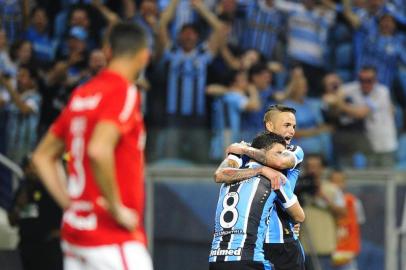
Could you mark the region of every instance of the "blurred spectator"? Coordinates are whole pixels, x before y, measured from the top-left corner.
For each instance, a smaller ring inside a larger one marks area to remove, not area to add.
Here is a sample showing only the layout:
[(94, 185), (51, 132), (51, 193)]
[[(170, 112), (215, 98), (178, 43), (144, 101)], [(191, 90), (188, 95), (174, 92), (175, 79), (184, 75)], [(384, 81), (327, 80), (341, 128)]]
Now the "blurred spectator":
[(71, 33), (72, 29), (79, 27), (85, 32), (86, 32), (86, 36), (84, 40), (88, 49), (92, 49), (96, 48), (99, 43), (103, 28), (103, 23), (102, 22), (104, 17), (98, 16), (93, 17), (93, 21), (90, 15), (90, 10), (95, 14), (99, 15), (105, 11), (108, 13), (103, 16), (108, 16), (112, 14), (108, 9), (104, 9), (100, 10), (100, 7), (104, 7), (97, 1), (93, 1), (96, 3), (92, 6), (84, 5), (73, 6), (70, 10), (66, 21), (63, 25), (64, 28), (62, 34), (56, 35), (60, 43), (60, 49), (63, 55), (65, 54), (68, 46), (67, 38)]
[(239, 38), (241, 37), (244, 30), (244, 19), (246, 15), (240, 9), (237, 0), (220, 0), (217, 5), (215, 9), (217, 16), (223, 20), (221, 21), (228, 21), (230, 25), (230, 33), (228, 37), (227, 37), (229, 46), (240, 48), (241, 44)]
[(69, 31), (70, 28), (77, 26), (82, 27), (88, 33), (91, 28), (91, 22), (87, 9), (82, 6), (75, 6), (71, 11), (70, 17), (68, 19), (68, 24), (69, 28), (67, 30)]
[(32, 10), (31, 15), (31, 24), (28, 28), (25, 34), (25, 38), (30, 41), (33, 47), (33, 51), (35, 58), (41, 66), (49, 67), (52, 62), (55, 58), (56, 52), (58, 45), (56, 39), (53, 39), (50, 33), (48, 18), (47, 14), (45, 9), (41, 7), (37, 7)]
[(30, 0), (0, 0), (0, 27), (6, 31), (7, 37), (11, 43), (21, 38), (21, 34), (26, 27), (29, 14), (29, 6)]
[(94, 49), (94, 50), (90, 52), (89, 57), (88, 65), (87, 67), (81, 74), (80, 84), (85, 82), (98, 73), (99, 71), (107, 66), (107, 60), (105, 55), (101, 49)]
[(0, 75), (0, 83), (9, 93), (12, 102), (6, 106), (7, 114), (7, 126), (6, 130), (8, 131), (6, 138), (7, 156), (15, 162), (20, 163), (23, 157), (33, 149), (37, 141), (37, 132), (40, 110), (41, 97), (38, 91), (38, 79), (36, 71), (31, 67), (22, 65), (18, 68), (17, 86), (16, 90), (12, 85), (9, 80)]
[(296, 67), (292, 72), (292, 77), (287, 90), (287, 96), (284, 104), (295, 109), (297, 113), (296, 118), (297, 129), (292, 143), (295, 144), (300, 145), (305, 153), (316, 153), (322, 155), (326, 158), (327, 152), (330, 147), (331, 142), (329, 134), (331, 130), (331, 126), (325, 124), (321, 113), (320, 106), (317, 101), (308, 97), (308, 82), (301, 69)]
[(0, 72), (7, 76), (11, 76), (15, 77), (15, 74), (13, 74), (14, 70), (14, 66), (11, 59), (10, 60), (9, 51), (9, 46), (6, 33), (3, 29), (0, 28)]
[(288, 11), (287, 32), (287, 54), (289, 58), (291, 67), (299, 63), (302, 67), (306, 78), (312, 78), (309, 83), (309, 96), (321, 96), (321, 80), (324, 75), (326, 69), (327, 39), (328, 30), (335, 20), (335, 13), (323, 7), (318, 7), (316, 0), (304, 0), (303, 4), (287, 3), (283, 3), (286, 1), (279, 1), (277, 6), (281, 9)]
[(365, 213), (361, 201), (354, 195), (346, 191), (346, 175), (340, 171), (333, 171), (330, 178), (330, 182), (336, 185), (344, 194), (344, 198), (347, 211), (345, 215), (337, 219), (337, 247), (332, 257), (335, 270), (358, 270), (357, 259), (361, 249), (361, 238), (360, 225), (365, 224)]
[(337, 125), (339, 120), (338, 121), (339, 114), (337, 110), (333, 110), (328, 101), (330, 97), (334, 97), (338, 95), (339, 90), (342, 86), (343, 82), (338, 74), (334, 72), (332, 72), (325, 75), (322, 81), (323, 89), (323, 93), (321, 99), (321, 103), (322, 101), (321, 107), (324, 119), (329, 124), (333, 125)]
[(142, 0), (139, 6), (139, 11), (134, 10), (132, 14), (126, 14), (131, 17), (129, 19), (141, 25), (144, 30), (147, 34), (148, 38), (148, 45), (154, 57), (155, 49), (156, 38), (158, 29), (159, 12), (156, 0)]
[[(365, 46), (368, 37), (375, 37), (379, 35), (379, 32), (382, 32), (382, 26), (384, 27), (385, 36), (395, 29), (388, 22), (384, 20), (383, 25), (379, 26), (380, 17), (385, 14), (390, 14), (398, 23), (405, 24), (406, 22), (406, 17), (399, 13), (389, 2), (382, 0), (376, 0), (366, 1), (366, 5), (365, 9), (352, 7), (350, 0), (343, 0), (343, 15), (355, 30), (353, 39), (354, 49), (354, 56), (356, 64), (356, 70), (359, 71), (363, 64), (361, 60)], [(391, 51), (397, 51), (394, 47)]]
[(244, 17), (241, 16), (237, 19), (242, 20), (241, 28), (243, 29), (238, 37), (240, 46), (245, 50), (251, 49), (255, 49), (265, 56), (267, 60), (275, 60), (275, 48), (283, 30), (283, 13), (275, 7), (273, 0), (260, 1), (246, 1), (245, 4), (239, 7), (239, 14), (244, 14)]
[(61, 54), (60, 59), (64, 59), (66, 64), (67, 81), (70, 86), (74, 86), (78, 83), (81, 78), (81, 74), (87, 65), (88, 55), (87, 38), (88, 34), (84, 27), (76, 26), (71, 28), (68, 36), (66, 40), (67, 42), (67, 46), (66, 51), (62, 51)]
[(224, 158), (224, 151), (226, 147), (232, 143), (241, 141), (241, 135), (242, 131), (241, 126), (241, 117), (243, 112), (256, 111), (260, 110), (260, 102), (257, 89), (253, 86), (248, 84), (247, 73), (241, 69), (240, 71), (232, 71), (230, 75), (230, 82), (226, 86), (226, 88), (214, 85), (208, 87), (207, 91), (209, 95), (213, 95), (220, 96), (212, 103), (212, 107), (213, 127), (212, 125), (213, 136), (211, 146), (211, 157), (215, 160), (220, 160)]
[[(199, 33), (195, 26), (188, 24), (184, 25), (178, 35), (179, 39), (178, 43), (171, 41), (167, 30), (167, 26), (173, 17), (179, 0), (172, 0), (170, 4), (162, 14), (161, 18), (159, 34), (160, 47), (164, 51), (157, 54), (161, 56), (160, 67), (165, 67), (161, 74), (166, 75), (166, 102), (167, 134), (161, 134), (169, 142), (164, 144), (166, 154), (158, 155), (164, 157), (176, 157), (181, 152), (193, 159), (207, 160), (207, 154), (208, 144), (206, 131), (208, 126), (207, 121), (205, 89), (206, 85), (206, 77), (208, 64), (212, 61), (222, 43), (222, 35), (223, 27), (220, 21), (207, 8), (202, 1), (193, 1), (193, 8), (214, 27), (213, 32), (206, 43), (199, 44)], [(197, 146), (195, 141), (200, 141)], [(162, 92), (158, 95), (162, 98)], [(200, 156), (195, 153), (202, 153)], [(200, 151), (195, 147), (200, 147)]]
[[(323, 179), (324, 165), (322, 157), (316, 154), (306, 155), (305, 164), (305, 176), (311, 180), (313, 188), (311, 192), (299, 193), (304, 203), (304, 210), (306, 217), (304, 233), (301, 234), (301, 241), (304, 247), (305, 252), (307, 256), (306, 261), (306, 269), (311, 270), (315, 269), (332, 270), (331, 257), (336, 248), (337, 240), (337, 229), (336, 222), (337, 218), (345, 215), (346, 211), (343, 193), (335, 185), (328, 181)], [(298, 182), (298, 188), (300, 191), (300, 185), (303, 179)], [(321, 268), (317, 268), (315, 264), (320, 264)]]
[(249, 69), (248, 73), (249, 77), (249, 81), (252, 85), (257, 90), (259, 98), (259, 108), (256, 110), (243, 112), (242, 116), (242, 120), (241, 131), (242, 139), (249, 142), (253, 140), (256, 135), (264, 129), (263, 117), (268, 107), (273, 101), (273, 89), (271, 85), (272, 75), (268, 67), (265, 63), (259, 63), (254, 65)]
[(12, 61), (12, 66), (10, 70), (11, 73), (14, 74), (14, 79), (17, 74), (18, 67), (22, 65), (28, 65), (32, 67), (34, 67), (35, 61), (34, 61), (32, 45), (30, 41), (26, 40), (20, 40), (13, 43), (10, 48), (10, 57)]
[[(185, 24), (195, 24), (195, 25), (199, 24), (201, 14), (195, 10), (193, 6), (195, 2), (200, 2), (206, 7), (210, 10), (213, 10), (214, 6), (215, 0), (179, 0), (175, 11), (175, 15), (171, 24), (170, 25), (170, 29), (169, 33), (171, 38), (174, 39), (177, 37), (179, 32)], [(168, 8), (170, 5), (171, 0), (158, 0), (158, 2), (166, 2), (165, 4), (161, 4), (161, 7)], [(204, 29), (199, 28), (199, 31), (203, 31)]]
[(382, 84), (386, 86), (392, 91), (393, 82), (398, 70), (398, 65), (400, 61), (404, 64), (406, 63), (406, 50), (405, 50), (403, 37), (396, 32), (396, 23), (394, 18), (390, 13), (386, 13), (379, 17), (379, 27), (377, 33), (369, 33), (365, 38), (358, 60), (357, 67), (360, 68), (367, 65), (376, 67), (377, 73), (377, 80)]
[(62, 212), (60, 208), (50, 196), (45, 188), (41, 183), (37, 175), (29, 157), (26, 156), (23, 160), (22, 166), (24, 173), (24, 177), (15, 195), (13, 206), (9, 214), (9, 221), (12, 226), (18, 226), (19, 230), (19, 241), (18, 248), (24, 270), (63, 270), (62, 253), (60, 245), (60, 227), (62, 216)]
[(376, 71), (374, 67), (365, 66), (360, 70), (358, 81), (346, 84), (342, 87), (338, 94), (324, 95), (324, 102), (330, 106), (339, 113), (339, 123), (333, 137), (334, 148), (339, 159), (339, 165), (350, 165), (354, 154), (358, 152), (368, 155), (368, 166), (392, 167), (394, 163), (394, 154), (397, 147), (397, 133), (395, 125), (393, 106), (388, 89), (383, 85), (379, 84), (376, 79)]

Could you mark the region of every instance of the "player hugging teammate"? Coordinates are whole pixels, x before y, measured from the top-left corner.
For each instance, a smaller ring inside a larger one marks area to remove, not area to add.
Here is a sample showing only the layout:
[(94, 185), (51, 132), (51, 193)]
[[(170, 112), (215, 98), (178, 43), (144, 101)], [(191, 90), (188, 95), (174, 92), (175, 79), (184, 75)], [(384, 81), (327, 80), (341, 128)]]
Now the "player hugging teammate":
[(227, 150), (229, 154), (216, 171), (215, 176), (216, 182), (223, 183), (220, 189), (219, 199), (216, 210), (214, 235), (209, 260), (211, 270), (234, 269), (263, 269), (290, 270), (304, 270), (304, 254), (300, 243), (294, 231), (298, 223), (305, 221), (304, 213), (293, 191), (300, 172), (299, 165), (303, 159), (303, 150), (298, 146), (288, 145), (294, 136), (296, 125), (295, 112), (293, 108), (280, 105), (274, 105), (269, 107), (264, 116), (264, 123), (267, 131), (257, 136), (250, 147), (245, 143), (237, 143), (230, 146)]

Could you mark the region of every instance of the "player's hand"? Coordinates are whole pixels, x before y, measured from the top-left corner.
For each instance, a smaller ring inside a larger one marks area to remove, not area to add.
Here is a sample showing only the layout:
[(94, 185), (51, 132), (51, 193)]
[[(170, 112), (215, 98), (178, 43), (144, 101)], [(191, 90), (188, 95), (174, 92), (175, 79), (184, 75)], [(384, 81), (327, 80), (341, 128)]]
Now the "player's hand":
[(286, 183), (286, 177), (281, 173), (275, 170), (265, 166), (263, 168), (262, 166), (261, 172), (260, 174), (266, 177), (271, 183), (271, 185), (272, 189), (276, 190), (280, 189), (280, 186)]
[(110, 212), (117, 223), (121, 226), (130, 231), (133, 231), (139, 224), (139, 219), (138, 215), (134, 210), (127, 207), (121, 204), (119, 204), (115, 206), (110, 206), (108, 202), (103, 197), (99, 197), (96, 202), (101, 207)]
[(138, 227), (139, 223), (139, 219), (138, 215), (134, 210), (124, 206), (125, 205), (121, 205), (114, 208), (116, 209), (112, 212), (114, 218), (119, 225), (123, 227), (129, 231), (133, 231), (134, 230)]
[(191, 0), (191, 4), (194, 9), (198, 9), (197, 10), (202, 8), (204, 4), (202, 0)]
[(249, 146), (245, 143), (243, 142), (239, 143), (234, 143), (227, 147), (226, 152), (226, 154), (232, 154), (241, 155), (245, 152), (243, 151)]
[(300, 235), (300, 223), (296, 223), (293, 227), (293, 232), (298, 238)]

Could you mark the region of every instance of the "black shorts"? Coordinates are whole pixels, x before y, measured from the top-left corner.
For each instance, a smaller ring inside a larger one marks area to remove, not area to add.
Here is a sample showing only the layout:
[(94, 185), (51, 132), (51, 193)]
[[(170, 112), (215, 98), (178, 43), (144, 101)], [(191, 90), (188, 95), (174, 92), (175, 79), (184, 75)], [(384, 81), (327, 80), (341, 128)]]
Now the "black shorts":
[(273, 265), (275, 270), (305, 270), (305, 260), (303, 250), (299, 240), (295, 240), (290, 242), (277, 244), (264, 244), (265, 259), (270, 261)]
[(228, 262), (210, 262), (209, 266), (209, 270), (268, 270), (272, 269), (270, 265), (266, 267), (264, 263), (249, 261), (232, 261)]

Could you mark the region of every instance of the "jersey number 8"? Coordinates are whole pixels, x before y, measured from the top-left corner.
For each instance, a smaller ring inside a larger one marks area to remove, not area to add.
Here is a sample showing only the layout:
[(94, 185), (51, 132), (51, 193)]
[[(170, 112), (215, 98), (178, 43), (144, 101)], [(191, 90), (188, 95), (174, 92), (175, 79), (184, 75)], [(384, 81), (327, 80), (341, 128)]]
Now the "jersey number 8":
[(238, 219), (238, 212), (236, 208), (237, 203), (238, 205), (239, 198), (239, 194), (236, 192), (230, 192), (224, 197), (223, 202), (223, 209), (221, 213), (220, 214), (220, 223), (221, 227), (226, 228), (224, 229), (232, 228), (236, 223)]

